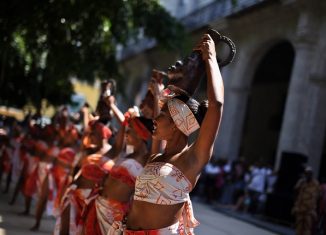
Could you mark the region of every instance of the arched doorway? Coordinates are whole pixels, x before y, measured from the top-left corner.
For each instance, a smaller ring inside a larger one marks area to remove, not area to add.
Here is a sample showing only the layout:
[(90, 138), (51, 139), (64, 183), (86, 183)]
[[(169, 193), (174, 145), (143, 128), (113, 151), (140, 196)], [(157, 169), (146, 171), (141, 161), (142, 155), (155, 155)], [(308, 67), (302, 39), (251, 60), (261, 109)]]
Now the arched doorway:
[(285, 104), (295, 54), (292, 45), (286, 40), (275, 45), (269, 49), (258, 65), (254, 75), (249, 94), (243, 130), (243, 134), (239, 154), (246, 159), (250, 163), (260, 162), (266, 164), (274, 165), (280, 131), (282, 123)]

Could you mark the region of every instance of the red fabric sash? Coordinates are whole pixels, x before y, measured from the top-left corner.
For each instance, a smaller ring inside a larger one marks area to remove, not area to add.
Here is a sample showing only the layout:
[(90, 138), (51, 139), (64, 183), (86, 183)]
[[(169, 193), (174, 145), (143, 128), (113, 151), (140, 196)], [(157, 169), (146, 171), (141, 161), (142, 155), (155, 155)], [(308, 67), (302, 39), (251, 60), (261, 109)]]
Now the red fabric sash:
[(8, 173), (10, 172), (12, 167), (12, 163), (11, 163), (9, 154), (7, 150), (4, 150), (3, 155), (1, 161), (2, 161), (3, 169), (4, 172)]
[(84, 215), (86, 219), (84, 221), (84, 235), (102, 235), (101, 230), (98, 223), (97, 218), (95, 203), (95, 200), (92, 200), (90, 204), (86, 207), (88, 208), (86, 215)]
[(33, 172), (29, 175), (25, 182), (24, 186), (23, 187), (23, 194), (30, 197), (34, 195), (36, 193), (37, 189), (38, 171), (38, 167), (36, 167)]

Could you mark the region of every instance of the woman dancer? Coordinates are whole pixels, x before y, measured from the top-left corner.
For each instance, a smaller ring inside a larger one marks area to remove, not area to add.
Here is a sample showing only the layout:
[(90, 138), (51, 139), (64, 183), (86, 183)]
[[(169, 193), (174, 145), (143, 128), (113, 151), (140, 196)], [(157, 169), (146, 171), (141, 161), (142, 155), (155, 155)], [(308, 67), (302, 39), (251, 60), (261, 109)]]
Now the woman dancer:
[(126, 117), (126, 119), (115, 104), (113, 95), (108, 98), (109, 106), (112, 110), (119, 121), (123, 121), (122, 130), (127, 128), (125, 136), (126, 145), (131, 146), (133, 151), (126, 156), (120, 158), (114, 166), (104, 182), (104, 186), (98, 197), (89, 204), (84, 226), (83, 233), (87, 235), (99, 235), (116, 234), (118, 233), (116, 224), (122, 221), (128, 212), (135, 185), (136, 177), (139, 176), (143, 168), (149, 157), (149, 153), (147, 145), (147, 141), (151, 137), (152, 121), (142, 117)]
[[(189, 193), (195, 185), (203, 168), (211, 158), (215, 139), (220, 125), (224, 96), (224, 89), (222, 79), (217, 62), (214, 42), (208, 34), (205, 34), (200, 42), (195, 49), (200, 52), (205, 63), (207, 76), (207, 88), (208, 106), (206, 112), (204, 103), (200, 105), (193, 99), (183, 96), (174, 97), (169, 99), (163, 107), (159, 115), (154, 121), (156, 128), (153, 133), (153, 138), (159, 139), (167, 141), (164, 153), (157, 155), (150, 160), (145, 167), (141, 175), (137, 178), (134, 197), (134, 201), (130, 212), (127, 218), (127, 227), (123, 234), (193, 234), (193, 228), (199, 224), (196, 220), (193, 215)], [(184, 64), (178, 63), (169, 71), (170, 75), (189, 77), (198, 64), (191, 57), (184, 61)], [(188, 147), (188, 136), (200, 127), (196, 141)]]
[(80, 234), (83, 225), (81, 219), (84, 209), (88, 205), (89, 200), (102, 185), (102, 182), (105, 176), (110, 170), (114, 164), (113, 160), (103, 157), (108, 148), (104, 144), (111, 136), (111, 130), (98, 121), (92, 121), (88, 130), (83, 139), (81, 158), (78, 172), (74, 177), (72, 184), (67, 188), (61, 200), (60, 213), (57, 217), (54, 233), (54, 235), (61, 234)]

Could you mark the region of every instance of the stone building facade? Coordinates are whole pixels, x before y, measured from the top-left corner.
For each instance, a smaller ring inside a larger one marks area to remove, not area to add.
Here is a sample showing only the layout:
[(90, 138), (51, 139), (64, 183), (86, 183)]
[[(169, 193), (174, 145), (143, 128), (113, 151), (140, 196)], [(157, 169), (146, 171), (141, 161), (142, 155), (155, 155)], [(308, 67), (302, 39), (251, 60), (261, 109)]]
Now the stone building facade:
[[(212, 1), (207, 0), (200, 4), (196, 1), (187, 1), (193, 4), (197, 2), (193, 8), (189, 7), (179, 17), (177, 11), (172, 12), (186, 27), (190, 34), (193, 45), (210, 26), (233, 40), (237, 47), (237, 55), (232, 64), (223, 68), (222, 73), (225, 84), (225, 104), (222, 124), (214, 151), (215, 157), (226, 157), (231, 160), (243, 157), (252, 163), (258, 161), (273, 165), (275, 169), (279, 168), (284, 152), (307, 156), (307, 161), (313, 168), (318, 177), (326, 177), (326, 33), (326, 0), (238, 0), (234, 2), (230, 0)], [(137, 104), (145, 93), (151, 70), (155, 68), (165, 70), (181, 56), (177, 53), (164, 51), (157, 47), (155, 41), (145, 40), (122, 50), (119, 55), (121, 65), (120, 70), (128, 80), (128, 84), (126, 94), (139, 94), (130, 101)], [(174, 8), (170, 6), (170, 12), (188, 2), (184, 1), (161, 1), (166, 4), (176, 4)]]

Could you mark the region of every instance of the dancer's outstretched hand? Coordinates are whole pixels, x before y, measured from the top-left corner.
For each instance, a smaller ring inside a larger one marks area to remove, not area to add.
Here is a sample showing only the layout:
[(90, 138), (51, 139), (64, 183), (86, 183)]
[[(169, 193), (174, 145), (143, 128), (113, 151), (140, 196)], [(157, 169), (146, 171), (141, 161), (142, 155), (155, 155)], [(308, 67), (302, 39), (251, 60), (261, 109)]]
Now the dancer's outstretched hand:
[(154, 69), (152, 71), (151, 82), (150, 80), (148, 89), (150, 90), (154, 97), (159, 95), (162, 91), (164, 89), (163, 78), (166, 74), (165, 72)]
[(105, 98), (105, 102), (110, 108), (114, 103), (115, 105), (116, 100), (114, 96), (112, 95)]
[(203, 60), (214, 59), (216, 59), (215, 43), (209, 34), (204, 34), (200, 41), (195, 47), (193, 50), (196, 51), (200, 51), (202, 55)]

